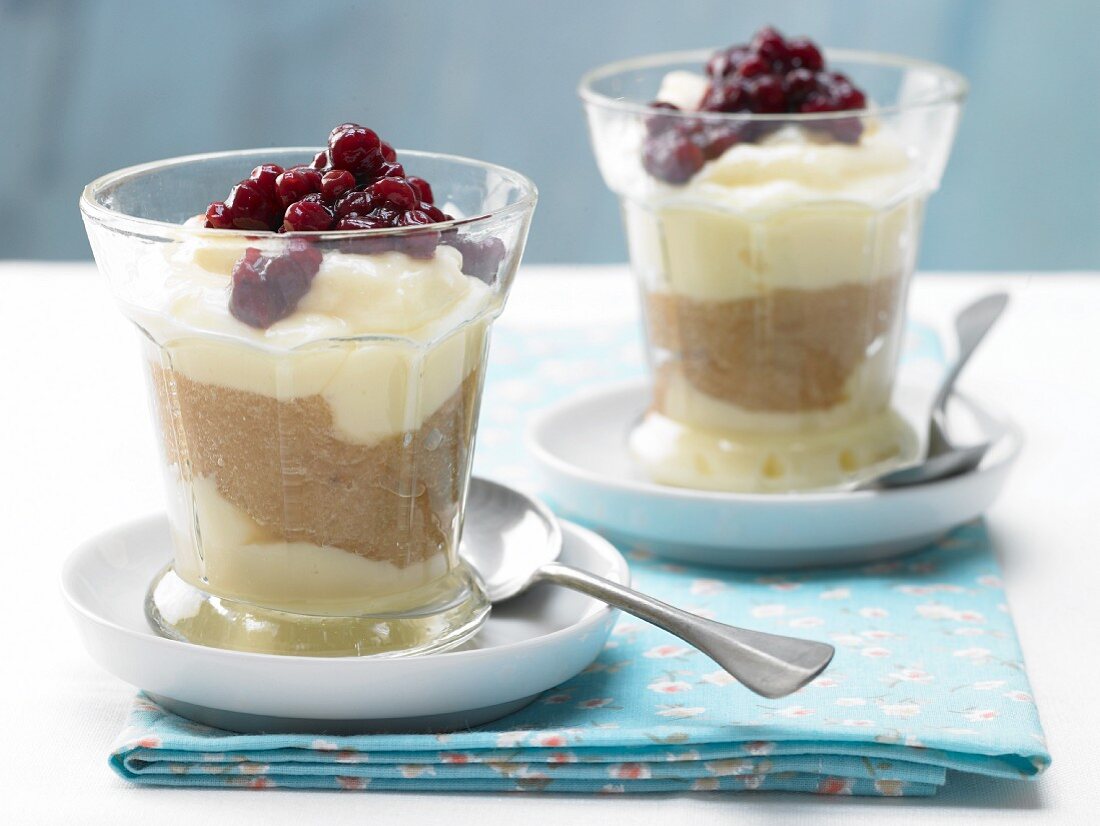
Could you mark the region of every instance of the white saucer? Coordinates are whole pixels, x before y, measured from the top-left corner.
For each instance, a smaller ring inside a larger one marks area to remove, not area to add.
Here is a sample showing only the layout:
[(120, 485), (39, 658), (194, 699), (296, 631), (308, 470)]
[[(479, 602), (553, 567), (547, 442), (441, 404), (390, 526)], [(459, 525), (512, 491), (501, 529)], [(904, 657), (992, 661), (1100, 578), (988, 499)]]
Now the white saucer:
[[(644, 380), (633, 380), (578, 394), (542, 412), (531, 421), (525, 438), (539, 472), (540, 490), (559, 514), (595, 527), (616, 542), (675, 560), (723, 567), (784, 568), (866, 562), (914, 550), (938, 539), (954, 527), (981, 516), (998, 494), (1023, 443), (1020, 431), (1009, 419), (992, 414), (972, 399), (959, 395), (951, 410), (952, 432), (971, 430), (1000, 435), (979, 469), (971, 473), (928, 485), (877, 492), (819, 492), (795, 494), (744, 494), (700, 491), (664, 486), (646, 481), (633, 467), (626, 447), (626, 431), (649, 404), (649, 386)], [(924, 422), (922, 403), (931, 397), (924, 381), (897, 387), (897, 408), (908, 418)]]
[[(160, 515), (119, 526), (78, 546), (63, 566), (62, 589), (90, 656), (107, 671), (143, 690), (173, 711), (200, 722), (239, 731), (303, 731), (334, 734), (356, 731), (442, 731), (478, 725), (518, 710), (540, 693), (576, 675), (597, 657), (609, 634), (617, 613), (602, 603), (569, 590), (543, 585), (493, 611), (472, 642), (452, 652), (410, 657), (298, 657), (235, 652), (174, 641), (156, 635), (146, 620), (142, 605), (150, 581), (172, 559), (167, 521)], [(630, 582), (627, 563), (611, 544), (588, 530), (563, 522), (563, 561), (623, 584)]]

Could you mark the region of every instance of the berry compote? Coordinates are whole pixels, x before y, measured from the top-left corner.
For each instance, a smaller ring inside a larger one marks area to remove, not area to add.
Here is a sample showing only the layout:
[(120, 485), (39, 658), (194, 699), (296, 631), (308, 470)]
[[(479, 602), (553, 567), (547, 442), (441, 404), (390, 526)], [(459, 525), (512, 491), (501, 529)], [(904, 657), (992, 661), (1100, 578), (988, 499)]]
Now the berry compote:
[[(258, 165), (248, 178), (237, 183), (224, 201), (211, 202), (205, 213), (207, 228), (255, 232), (295, 233), (306, 232), (360, 232), (367, 230), (407, 228), (414, 229), (454, 219), (435, 205), (432, 187), (425, 179), (407, 174), (394, 149), (373, 130), (355, 123), (344, 123), (331, 130), (326, 148), (311, 161), (285, 169), (275, 164)], [(229, 310), (239, 321), (263, 329), (293, 313), (321, 266), (321, 254), (306, 237), (296, 237), (280, 255), (266, 255), (251, 246), (233, 268)], [(348, 250), (361, 253), (402, 252), (414, 258), (431, 258), (440, 243), (455, 247), (463, 254), (463, 273), (490, 281), (504, 257), (504, 245), (498, 238), (472, 239), (450, 230), (407, 234), (386, 234), (349, 240)]]
[[(867, 96), (843, 73), (828, 70), (821, 48), (806, 37), (786, 38), (773, 27), (765, 27), (756, 33), (749, 44), (737, 44), (715, 53), (705, 66), (709, 85), (694, 111), (705, 113), (738, 113), (774, 115), (827, 113), (865, 109)], [(725, 122), (667, 114), (682, 111), (668, 102), (653, 102), (656, 111), (648, 120), (642, 158), (645, 169), (655, 178), (677, 186), (689, 181), (706, 163), (739, 143), (759, 141), (780, 127), (782, 120), (746, 120)], [(863, 131), (859, 118), (848, 117), (804, 121), (803, 127), (842, 143), (857, 143)]]

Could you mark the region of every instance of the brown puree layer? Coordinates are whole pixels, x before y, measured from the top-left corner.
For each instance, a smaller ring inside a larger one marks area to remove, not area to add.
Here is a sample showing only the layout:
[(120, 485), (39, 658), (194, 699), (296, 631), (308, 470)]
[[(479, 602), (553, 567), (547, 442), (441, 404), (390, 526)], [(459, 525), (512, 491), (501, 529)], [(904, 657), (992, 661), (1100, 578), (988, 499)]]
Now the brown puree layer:
[(728, 301), (700, 301), (673, 294), (651, 292), (646, 297), (647, 323), (652, 346), (670, 351), (674, 359), (657, 369), (656, 404), (662, 409), (663, 371), (681, 369), (691, 385), (702, 393), (748, 410), (791, 412), (827, 409), (846, 400), (846, 380), (866, 356), (868, 347), (891, 328), (899, 308), (901, 279), (885, 278), (866, 284), (851, 284), (815, 290), (775, 289), (762, 296)]
[(473, 371), (456, 391), (416, 432), (391, 436), (367, 446), (344, 441), (334, 434), (330, 409), (322, 396), (312, 396), (286, 401), (218, 385), (197, 382), (176, 371), (152, 364), (152, 378), (168, 463), (177, 464), (186, 482), (193, 476), (214, 478), (219, 494), (269, 532), (270, 541), (304, 542), (337, 548), (404, 567), (452, 548), (466, 467), (471, 452), (479, 395), (480, 370)]

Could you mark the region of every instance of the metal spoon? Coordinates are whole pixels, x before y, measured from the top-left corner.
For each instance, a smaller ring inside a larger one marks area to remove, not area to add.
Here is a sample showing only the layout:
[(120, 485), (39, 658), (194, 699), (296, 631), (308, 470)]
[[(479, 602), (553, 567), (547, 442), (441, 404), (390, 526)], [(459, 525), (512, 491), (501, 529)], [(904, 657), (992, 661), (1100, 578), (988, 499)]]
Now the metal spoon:
[(662, 628), (705, 653), (749, 689), (770, 699), (786, 696), (807, 684), (825, 669), (835, 653), (834, 647), (823, 643), (738, 628), (691, 614), (598, 576), (557, 562), (562, 546), (561, 531), (553, 514), (542, 504), (509, 487), (475, 476), (470, 483), (467, 508), (470, 515), (465, 524), (462, 553), (482, 577), (490, 601), (495, 604), (512, 598), (538, 582), (548, 582), (582, 592)]
[(932, 405), (925, 458), (918, 463), (887, 472), (857, 485), (859, 490), (893, 488), (917, 485), (969, 472), (978, 466), (993, 443), (989, 440), (972, 446), (956, 447), (946, 433), (946, 407), (956, 381), (972, 354), (1002, 313), (1008, 302), (1008, 297), (1003, 291), (978, 299), (958, 313), (955, 322), (958, 350), (956, 360), (946, 371)]

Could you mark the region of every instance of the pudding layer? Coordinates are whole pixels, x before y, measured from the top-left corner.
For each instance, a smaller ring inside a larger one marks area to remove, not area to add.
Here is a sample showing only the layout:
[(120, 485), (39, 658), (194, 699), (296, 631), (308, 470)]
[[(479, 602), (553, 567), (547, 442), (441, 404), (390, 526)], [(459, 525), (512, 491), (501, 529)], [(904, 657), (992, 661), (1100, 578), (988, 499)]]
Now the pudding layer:
[(864, 478), (887, 463), (896, 464), (916, 459), (918, 440), (909, 425), (889, 408), (849, 425), (799, 435), (720, 431), (686, 426), (653, 410), (629, 433), (629, 451), (650, 479), (662, 484), (704, 490), (751, 492), (784, 492), (828, 487)]
[(231, 315), (226, 302), (233, 262), (251, 245), (273, 254), (279, 239), (246, 239), (236, 234), (214, 241), (186, 241), (151, 251), (141, 265), (146, 275), (128, 297), (128, 313), (164, 351), (172, 370), (196, 382), (290, 402), (317, 397), (328, 405), (331, 426), (342, 440), (368, 445), (417, 430), (457, 389), (482, 360), (489, 318), (499, 307), (486, 284), (462, 274), (462, 255), (451, 247), (439, 246), (430, 259), (416, 259), (397, 251), (365, 256), (326, 250), (318, 273), (294, 313), (264, 329), (251, 328)]
[[(826, 410), (848, 402), (852, 389), (851, 380), (875, 346), (894, 326), (901, 296), (899, 278), (885, 278), (865, 284), (850, 284), (815, 290), (776, 289), (757, 297), (726, 301), (701, 301), (675, 294), (650, 291), (646, 297), (646, 314), (651, 346), (657, 349), (656, 401), (658, 409), (666, 409), (664, 394), (670, 389), (670, 371), (679, 371), (695, 391), (746, 411), (792, 413)], [(888, 375), (893, 369), (892, 363), (884, 367)]]
[[(261, 533), (260, 541), (332, 548), (404, 569), (440, 554), (453, 555), (459, 509), (475, 427), (481, 370), (472, 370), (455, 391), (415, 430), (390, 436), (367, 445), (346, 441), (335, 431), (332, 411), (323, 397), (316, 395), (286, 400), (191, 379), (167, 366), (151, 365), (155, 400), (162, 422), (167, 462), (179, 469), (184, 485), (213, 482), (218, 499), (245, 515)], [(204, 507), (200, 497), (192, 496), (196, 508)], [(200, 528), (206, 514), (196, 514)], [(207, 550), (199, 538), (200, 555)], [(363, 392), (385, 390), (366, 387)]]

